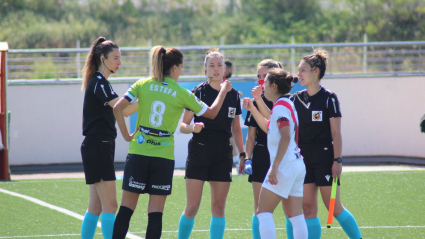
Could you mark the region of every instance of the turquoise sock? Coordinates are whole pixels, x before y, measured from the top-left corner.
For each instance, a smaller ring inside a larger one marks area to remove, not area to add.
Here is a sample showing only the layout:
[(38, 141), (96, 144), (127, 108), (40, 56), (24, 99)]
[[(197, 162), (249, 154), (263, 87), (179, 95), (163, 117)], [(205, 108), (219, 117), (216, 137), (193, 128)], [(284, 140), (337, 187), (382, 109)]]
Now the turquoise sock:
[(115, 219), (115, 214), (113, 213), (102, 213), (101, 216), (101, 221), (102, 227), (101, 225), (102, 232), (104, 239), (112, 239), (114, 225)]
[(212, 216), (210, 226), (210, 239), (222, 239), (224, 235), (226, 220), (225, 222), (225, 217), (216, 217)]
[(287, 238), (290, 239), (294, 239), (293, 233), (293, 229), (292, 224), (288, 217), (286, 217), (286, 222)]
[(81, 238), (84, 239), (93, 239), (94, 237), (97, 226), (97, 224), (99, 217), (86, 211), (81, 228)]
[(344, 209), (336, 218), (339, 223), (345, 232), (349, 237), (351, 239), (358, 239), (362, 238), (359, 228), (355, 219), (353, 215), (346, 209)]
[(194, 225), (195, 218), (188, 218), (182, 213), (179, 223), (178, 232), (178, 239), (189, 239), (191, 233)]
[(318, 217), (310, 219), (305, 219), (307, 225), (308, 233), (308, 239), (320, 239), (321, 237), (321, 226), (320, 221)]
[(253, 239), (261, 239), (259, 228), (259, 221), (258, 217), (254, 214), (252, 218), (252, 231)]

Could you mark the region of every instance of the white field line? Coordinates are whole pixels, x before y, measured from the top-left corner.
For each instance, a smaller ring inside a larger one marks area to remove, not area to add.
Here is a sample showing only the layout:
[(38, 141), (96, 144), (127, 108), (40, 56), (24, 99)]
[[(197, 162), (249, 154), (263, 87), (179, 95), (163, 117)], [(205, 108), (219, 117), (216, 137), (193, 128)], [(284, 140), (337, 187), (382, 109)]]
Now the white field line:
[[(425, 225), (421, 226), (412, 226), (409, 225), (405, 226), (368, 226), (358, 227), (361, 229), (379, 229), (398, 228), (425, 228)], [(226, 228), (225, 231), (250, 231), (252, 230), (251, 228), (245, 229), (241, 228), (229, 229), (231, 228)], [(207, 229), (202, 229), (204, 230), (193, 230), (191, 231), (200, 232), (208, 232), (211, 230)], [(164, 233), (176, 233), (179, 231), (161, 231)], [(331, 227), (331, 229), (342, 229), (342, 227)], [(286, 228), (276, 228), (276, 230), (286, 230)], [(136, 233), (143, 233), (141, 232), (133, 232)], [(321, 227), (324, 228), (329, 229), (326, 227)]]
[[(343, 173), (350, 172), (391, 172), (398, 171), (402, 172), (413, 171), (425, 171), (425, 166), (397, 165), (384, 165), (380, 166), (343, 166)], [(11, 177), (12, 180), (21, 180), (42, 179), (70, 179), (68, 178), (77, 179), (84, 179), (84, 173), (48, 173), (46, 174), (32, 174), (18, 175), (12, 174)], [(185, 176), (185, 170), (183, 169), (174, 169), (174, 176)], [(123, 175), (123, 171), (116, 171), (117, 177)], [(233, 168), (232, 175), (238, 175), (236, 168)], [(8, 181), (4, 183), (9, 183)]]
[[(80, 236), (80, 234), (58, 234), (54, 235), (39, 235), (19, 236), (0, 236), (0, 239), (15, 238), (23, 238), (44, 237), (54, 237), (75, 236)], [(408, 226), (368, 226), (358, 227), (361, 229), (379, 229), (398, 228), (425, 228), (425, 226), (412, 226), (406, 225)], [(235, 229), (231, 229), (227, 228), (226, 231), (250, 231), (251, 229), (252, 228), (244, 229), (239, 228)], [(203, 230), (192, 230), (195, 232), (208, 232), (209, 230), (210, 229), (207, 229)], [(161, 231), (164, 233), (176, 233), (179, 231)], [(330, 229), (343, 229), (340, 227), (333, 227)], [(286, 230), (286, 228), (275, 228), (278, 230)], [(137, 233), (145, 233), (143, 232), (134, 232)], [(101, 232), (96, 234), (101, 235)], [(321, 228), (325, 228), (327, 227), (323, 227)]]
[[(85, 217), (81, 215), (66, 209), (50, 204), (35, 198), (21, 194), (10, 191), (0, 188), (0, 192), (6, 193), (7, 194), (25, 199), (32, 202), (40, 205), (57, 211), (81, 220)], [(127, 233), (127, 237), (131, 239), (144, 239), (140, 237), (132, 234), (131, 233)], [(101, 227), (101, 223), (99, 221), (96, 226)], [(0, 237), (1, 238), (8, 238), (6, 237)]]

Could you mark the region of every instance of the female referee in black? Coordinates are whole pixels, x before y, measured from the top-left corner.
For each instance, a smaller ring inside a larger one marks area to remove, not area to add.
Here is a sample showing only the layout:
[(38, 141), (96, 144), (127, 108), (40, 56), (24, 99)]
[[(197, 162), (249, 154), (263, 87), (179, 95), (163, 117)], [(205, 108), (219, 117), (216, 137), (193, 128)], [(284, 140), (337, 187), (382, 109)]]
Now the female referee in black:
[[(298, 67), (300, 84), (308, 89), (297, 92), (291, 97), (298, 113), (299, 123), (299, 146), (307, 168), (304, 186), (303, 209), (308, 229), (309, 238), (320, 238), (321, 234), (321, 227), (319, 219), (317, 215), (318, 211), (318, 194), (319, 188), (325, 206), (329, 208), (332, 181), (337, 177), (339, 182), (342, 170), (342, 158), (341, 113), (338, 99), (335, 93), (331, 92), (320, 85), (320, 81), (325, 74), (327, 63), (327, 52), (321, 49), (317, 49), (311, 54), (303, 57)], [(350, 239), (358, 239), (362, 237), (356, 221), (352, 214), (342, 205), (340, 198), (340, 191), (338, 186), (336, 197), (334, 215)], [(289, 224), (288, 232), (291, 232), (289, 219), (286, 224)]]
[[(180, 218), (178, 236), (179, 239), (189, 238), (194, 224), (194, 220), (200, 205), (203, 188), (205, 181), (209, 181), (211, 190), (211, 205), (212, 217), (210, 225), (210, 238), (215, 239), (219, 239), (223, 238), (225, 226), (225, 206), (226, 200), (232, 179), (232, 147), (229, 140), (233, 133), (234, 139), (240, 155), (239, 173), (243, 173), (245, 156), (243, 149), (242, 133), (239, 118), (241, 111), (240, 96), (236, 90), (232, 89), (227, 95), (217, 117), (213, 120), (202, 117), (195, 116), (193, 112), (185, 110), (180, 128), (181, 133), (193, 133), (193, 136), (188, 145), (188, 156), (186, 166), (186, 181), (187, 203), (185, 209)], [(216, 99), (220, 85), (222, 81), (225, 69), (224, 58), (222, 54), (216, 48), (212, 48), (207, 53), (204, 63), (204, 69), (208, 80), (195, 87), (192, 91), (198, 98), (208, 104), (210, 104)], [(194, 124), (190, 124), (194, 117)]]
[(114, 162), (116, 130), (115, 125), (115, 119), (112, 108), (118, 100), (118, 96), (107, 79), (112, 74), (117, 72), (121, 63), (120, 59), (121, 55), (119, 48), (114, 42), (107, 40), (103, 37), (99, 37), (92, 45), (90, 52), (87, 57), (83, 72), (82, 90), (85, 90), (83, 113), (83, 134), (85, 138), (81, 146), (81, 152), (86, 182), (89, 185), (90, 193), (88, 209), (84, 218), (81, 229), (81, 235), (82, 239), (92, 239), (95, 233), (100, 213), (101, 215), (102, 231), (104, 238), (108, 239), (112, 238), (112, 231), (117, 207)]
[[(254, 198), (254, 213), (252, 219), (252, 233), (254, 239), (260, 238), (259, 223), (257, 216), (255, 216), (255, 210), (257, 210), (261, 186), (265, 178), (270, 167), (270, 156), (267, 147), (267, 133), (260, 128), (252, 115), (250, 111), (248, 111), (245, 121), (245, 125), (248, 126), (248, 132), (246, 140), (246, 159), (252, 159), (252, 175), (249, 174), (248, 181), (252, 183), (252, 186)], [(273, 68), (282, 68), (280, 63), (271, 59), (265, 59), (260, 62), (257, 67), (257, 81), (262, 89), (264, 84), (265, 78), (269, 70)], [(260, 97), (270, 110), (273, 106), (273, 102), (266, 99), (263, 92)], [(257, 107), (256, 100), (253, 105)]]

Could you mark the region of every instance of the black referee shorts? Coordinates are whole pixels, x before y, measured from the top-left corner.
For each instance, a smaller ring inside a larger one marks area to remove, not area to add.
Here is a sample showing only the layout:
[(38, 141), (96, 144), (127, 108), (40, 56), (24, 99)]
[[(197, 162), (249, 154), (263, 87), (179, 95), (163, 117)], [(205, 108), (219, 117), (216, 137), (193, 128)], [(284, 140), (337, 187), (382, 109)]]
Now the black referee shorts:
[[(332, 176), (332, 170), (334, 155), (333, 148), (332, 144), (325, 145), (300, 145), (301, 153), (303, 157), (306, 168), (306, 174), (304, 184), (314, 183), (318, 186), (332, 186), (333, 177)], [(340, 180), (338, 180), (338, 185), (340, 185)]]
[(89, 135), (91, 136), (86, 136), (84, 140), (81, 145), (81, 152), (84, 169), (86, 184), (93, 184), (99, 182), (103, 179), (103, 181), (111, 181), (116, 180), (115, 173), (114, 162), (115, 144), (115, 140), (105, 137), (93, 135)]
[(170, 195), (172, 190), (172, 183), (175, 161), (173, 160), (163, 158), (147, 156), (135, 154), (128, 154), (125, 165), (122, 189), (128, 191), (141, 194), (147, 193), (151, 195)]
[(262, 183), (264, 180), (270, 167), (270, 157), (268, 149), (266, 144), (261, 144), (257, 143), (254, 147), (252, 158), (252, 175), (249, 175), (248, 180), (250, 182), (258, 182)]
[(233, 159), (232, 150), (233, 148), (229, 141), (220, 142), (208, 141), (194, 141), (191, 139), (188, 145), (188, 155), (186, 163), (186, 167), (185, 178), (192, 179), (196, 179), (204, 181), (211, 181), (232, 182), (232, 171)]

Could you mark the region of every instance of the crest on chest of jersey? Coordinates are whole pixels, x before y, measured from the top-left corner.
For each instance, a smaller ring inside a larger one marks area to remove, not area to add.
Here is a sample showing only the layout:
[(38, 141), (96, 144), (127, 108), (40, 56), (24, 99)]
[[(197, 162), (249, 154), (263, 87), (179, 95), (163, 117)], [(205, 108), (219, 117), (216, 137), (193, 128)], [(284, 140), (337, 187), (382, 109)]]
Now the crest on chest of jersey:
[(236, 108), (233, 107), (229, 107), (228, 112), (228, 117), (231, 118), (235, 118)]
[(312, 111), (312, 121), (322, 121), (322, 111)]

